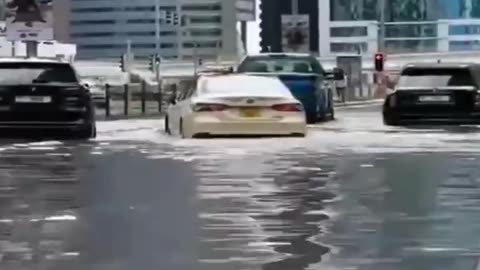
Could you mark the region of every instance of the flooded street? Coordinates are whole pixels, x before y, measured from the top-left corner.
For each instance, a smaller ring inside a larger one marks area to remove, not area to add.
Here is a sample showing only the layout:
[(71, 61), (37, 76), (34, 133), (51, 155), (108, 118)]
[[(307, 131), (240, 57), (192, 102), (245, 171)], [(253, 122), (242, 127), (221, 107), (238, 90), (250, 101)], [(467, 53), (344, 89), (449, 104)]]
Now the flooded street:
[(234, 139), (185, 140), (165, 136), (162, 129), (164, 123), (159, 120), (123, 120), (99, 123), (99, 138), (90, 142), (1, 142), (0, 150), (0, 269), (113, 269), (214, 269), (263, 269), (267, 270), (328, 269), (357, 269), (361, 270), (400, 269), (445, 270), (467, 269), (476, 270), (480, 253), (480, 127), (443, 127), (393, 128), (383, 126), (379, 106), (344, 109), (338, 112), (337, 121), (310, 127), (308, 138)]

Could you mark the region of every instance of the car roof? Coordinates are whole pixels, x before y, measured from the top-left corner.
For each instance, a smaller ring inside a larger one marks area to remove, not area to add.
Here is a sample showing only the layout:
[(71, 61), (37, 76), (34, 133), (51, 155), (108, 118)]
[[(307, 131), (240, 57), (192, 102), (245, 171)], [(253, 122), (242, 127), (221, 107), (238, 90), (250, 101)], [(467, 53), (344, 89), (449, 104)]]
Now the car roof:
[(478, 63), (470, 62), (443, 62), (445, 63), (440, 62), (440, 63), (436, 62), (424, 63), (426, 62), (423, 62), (419, 63), (410, 63), (404, 66), (404, 70), (406, 68), (467, 68), (475, 66), (479, 66), (479, 64)]
[(254, 57), (271, 56), (278, 56), (295, 57), (313, 57), (312, 55), (304, 53), (260, 53), (256, 54), (251, 54), (246, 57)]
[(67, 62), (56, 59), (48, 58), (30, 58), (10, 57), (0, 58), (0, 63), (49, 63), (56, 64), (54, 63), (61, 64), (70, 64)]
[(262, 89), (261, 93), (265, 93), (267, 95), (277, 94), (281, 93), (288, 96), (291, 95), (289, 90), (278, 78), (274, 77), (256, 76), (252, 75), (234, 74), (229, 75), (203, 77), (199, 83), (201, 90), (206, 90), (217, 89), (221, 90), (224, 89), (232, 92), (233, 93), (237, 93), (253, 91), (260, 93), (258, 89)]

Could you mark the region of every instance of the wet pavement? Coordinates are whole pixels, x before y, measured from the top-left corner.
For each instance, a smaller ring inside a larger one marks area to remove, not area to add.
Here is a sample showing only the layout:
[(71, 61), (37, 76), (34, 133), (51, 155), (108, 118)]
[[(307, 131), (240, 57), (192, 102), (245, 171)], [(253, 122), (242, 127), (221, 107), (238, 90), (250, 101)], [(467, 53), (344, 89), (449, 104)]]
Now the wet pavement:
[(341, 109), (337, 114), (338, 121), (310, 127), (308, 138), (234, 139), (185, 140), (166, 136), (162, 131), (163, 123), (158, 120), (126, 120), (99, 122), (99, 138), (89, 142), (39, 141), (35, 142), (2, 140), (0, 147), (0, 269), (148, 269), (266, 269), (290, 270), (303, 269), (456, 269), (476, 269), (480, 255), (480, 127), (435, 127), (395, 128), (382, 126), (379, 106)]

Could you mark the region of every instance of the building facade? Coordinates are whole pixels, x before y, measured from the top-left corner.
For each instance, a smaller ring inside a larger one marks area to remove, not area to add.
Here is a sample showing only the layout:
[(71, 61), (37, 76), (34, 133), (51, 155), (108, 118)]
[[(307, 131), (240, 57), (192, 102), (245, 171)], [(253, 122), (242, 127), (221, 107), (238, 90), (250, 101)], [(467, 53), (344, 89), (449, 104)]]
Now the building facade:
[[(166, 59), (188, 59), (198, 55), (204, 58), (213, 58), (219, 55), (229, 55), (236, 54), (238, 49), (235, 11), (235, 0), (159, 0), (161, 14), (168, 12), (177, 13), (181, 19), (179, 24), (175, 25), (171, 23), (162, 15), (157, 23), (156, 21), (157, 15), (155, 11), (156, 0), (137, 0), (133, 1), (121, 0), (68, 0), (70, 8), (69, 30), (70, 42), (78, 44), (78, 58), (105, 58), (120, 57), (127, 49), (127, 43), (130, 43), (131, 49), (135, 56), (145, 57), (154, 53), (159, 53)], [(157, 41), (156, 37), (157, 27), (158, 22), (160, 37), (159, 45), (160, 49), (156, 52)]]
[[(476, 0), (385, 0), (384, 16), (385, 20), (385, 52), (390, 53), (416, 53), (442, 51), (455, 51), (476, 50), (480, 49), (480, 1)], [(372, 54), (379, 50), (379, 40), (380, 0), (300, 0), (299, 5), (299, 13), (310, 16), (310, 48), (313, 53), (318, 53), (323, 56), (349, 53)], [(281, 26), (280, 19), (281, 15), (292, 14), (291, 0), (262, 0), (261, 9), (261, 30), (262, 48), (265, 52), (269, 46), (273, 51), (282, 51), (281, 42)]]
[[(480, 49), (477, 34), (480, 33), (480, 2), (475, 0), (385, 0), (386, 39), (385, 46), (387, 52), (398, 53), (440, 51), (445, 51), (473, 50)], [(329, 16), (331, 22), (360, 21), (370, 21), (377, 24), (380, 17), (378, 0), (351, 1), (343, 0), (329, 0)], [(366, 34), (368, 26), (358, 27), (336, 27), (329, 30), (332, 37), (361, 36)], [(368, 41), (364, 40), (362, 44), (342, 43), (336, 42), (330, 45), (330, 52), (358, 51), (358, 47), (362, 51), (368, 51)], [(447, 45), (444, 39), (449, 39)]]

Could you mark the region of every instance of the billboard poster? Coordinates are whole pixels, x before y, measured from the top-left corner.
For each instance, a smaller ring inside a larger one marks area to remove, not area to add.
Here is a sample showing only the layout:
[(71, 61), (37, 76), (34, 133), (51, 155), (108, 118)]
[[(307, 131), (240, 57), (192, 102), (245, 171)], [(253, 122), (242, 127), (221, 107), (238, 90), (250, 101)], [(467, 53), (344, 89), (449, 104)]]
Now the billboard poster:
[(7, 0), (6, 6), (7, 8), (6, 22), (7, 34), (7, 39), (11, 41), (30, 41), (53, 40), (53, 26), (52, 5), (51, 1), (23, 0)]
[(310, 28), (309, 15), (281, 15), (282, 43), (282, 48), (283, 52), (291, 52), (306, 53), (310, 53)]

